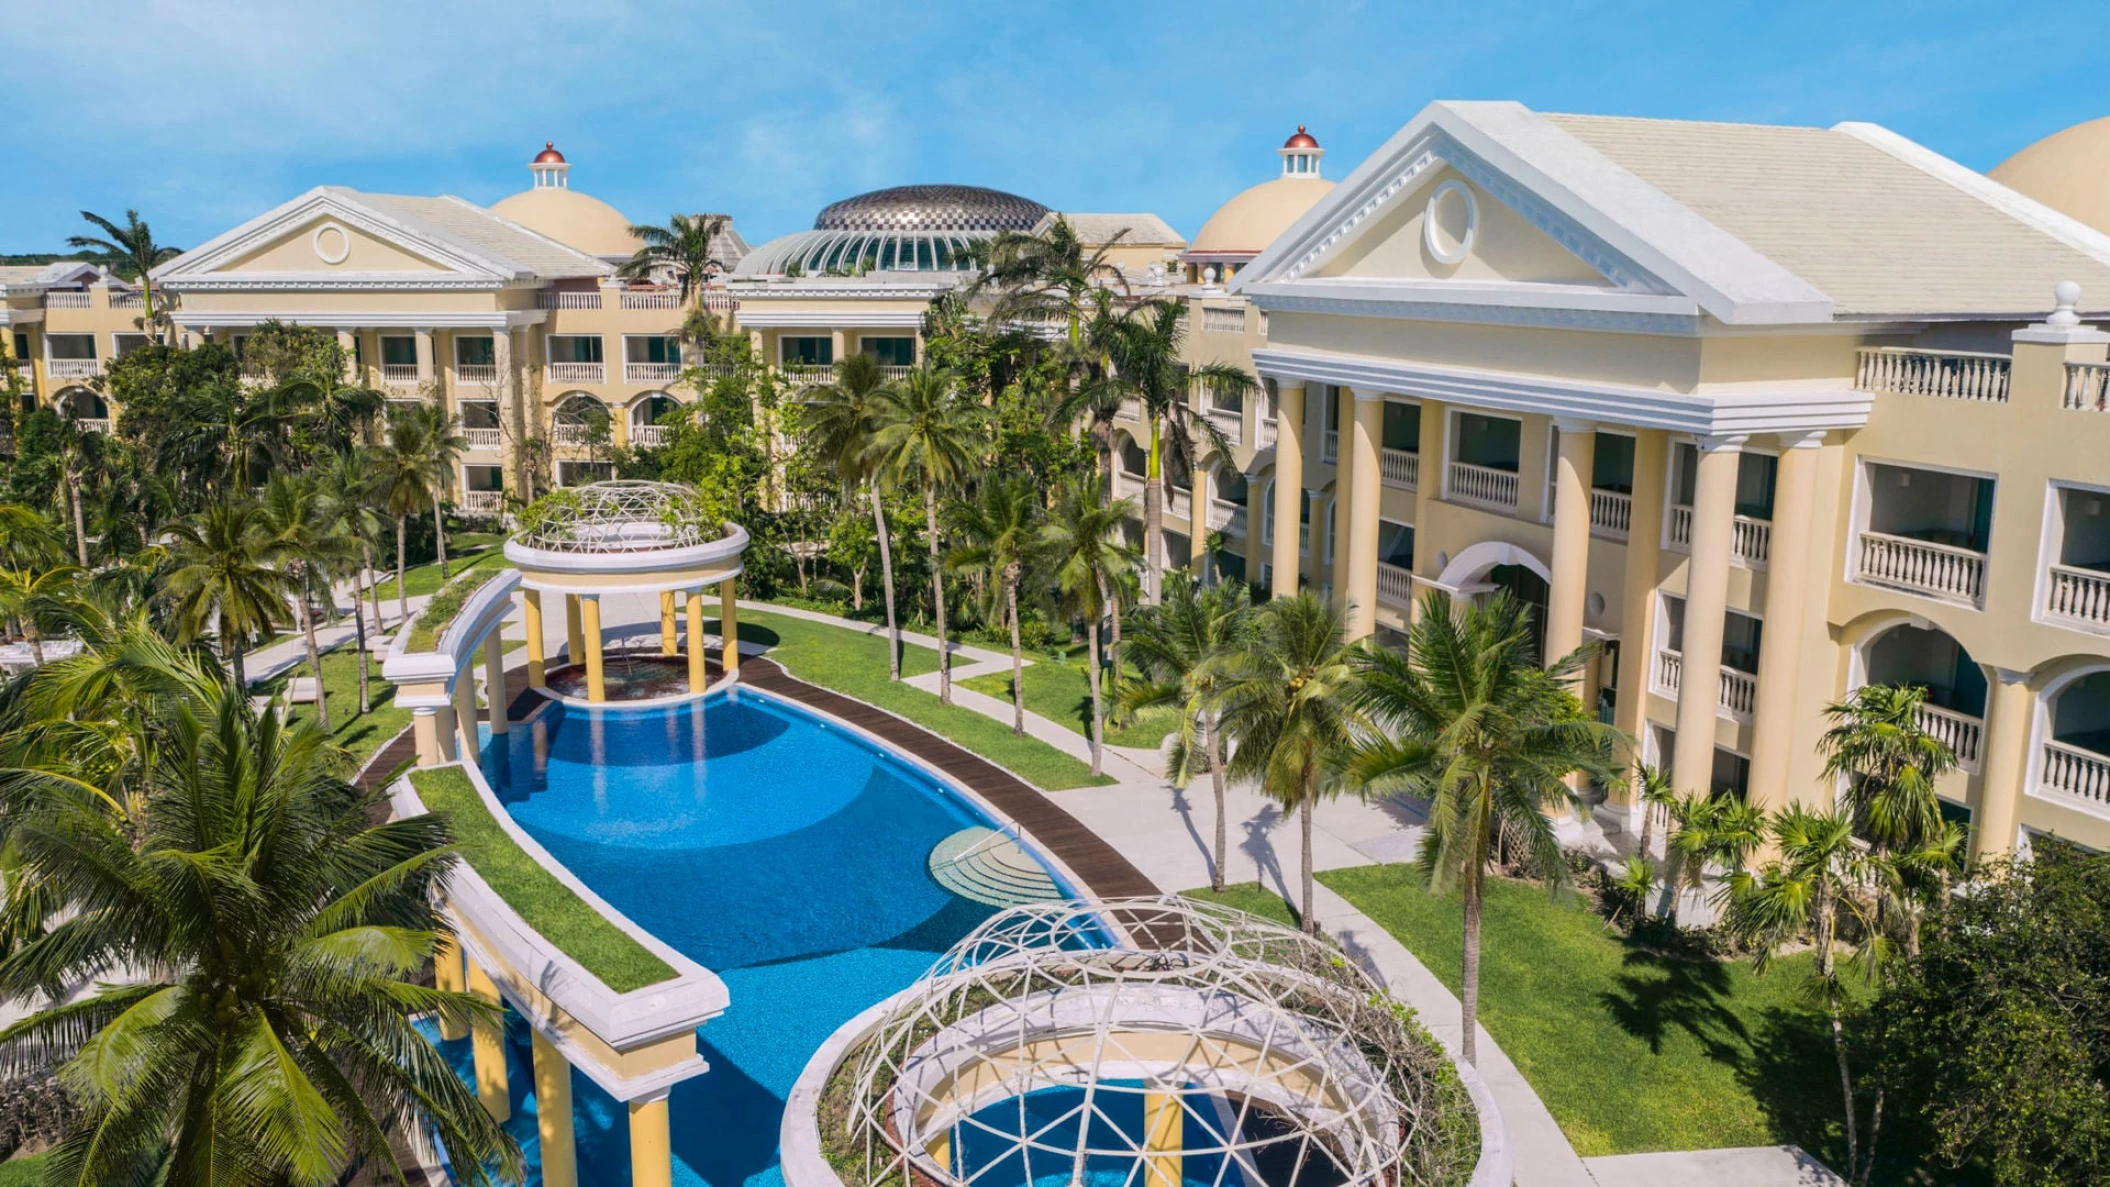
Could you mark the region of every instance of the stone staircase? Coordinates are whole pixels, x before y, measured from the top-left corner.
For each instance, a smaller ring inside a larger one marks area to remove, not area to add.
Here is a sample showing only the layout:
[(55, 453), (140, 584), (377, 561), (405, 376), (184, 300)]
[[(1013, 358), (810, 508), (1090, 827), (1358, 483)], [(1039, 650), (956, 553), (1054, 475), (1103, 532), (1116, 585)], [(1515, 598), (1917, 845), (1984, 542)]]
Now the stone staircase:
[(1007, 835), (989, 828), (976, 825), (945, 837), (932, 850), (927, 863), (932, 878), (952, 893), (989, 906), (1010, 907), (1026, 903), (1057, 900), (1065, 897), (1045, 868)]

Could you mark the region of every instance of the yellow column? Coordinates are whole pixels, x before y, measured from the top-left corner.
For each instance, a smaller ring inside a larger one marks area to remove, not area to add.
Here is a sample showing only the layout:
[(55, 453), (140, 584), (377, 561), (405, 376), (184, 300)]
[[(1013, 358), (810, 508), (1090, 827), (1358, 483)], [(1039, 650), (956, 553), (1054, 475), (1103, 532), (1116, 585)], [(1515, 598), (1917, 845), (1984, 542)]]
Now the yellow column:
[(688, 636), (688, 668), (691, 691), (699, 694), (708, 687), (706, 664), (702, 591), (700, 587), (685, 591), (685, 606)]
[(1343, 601), (1352, 608), (1345, 635), (1350, 641), (1373, 634), (1377, 591), (1377, 547), (1382, 475), (1380, 456), (1385, 405), (1381, 391), (1356, 389), (1351, 440), (1343, 446), (1344, 463), (1352, 454), (1351, 478), (1336, 490), (1347, 489), (1346, 516), (1348, 522), (1340, 537), (1346, 545), (1346, 588)]
[(458, 753), (463, 762), (474, 765), (480, 761), (480, 744), (478, 728), (475, 683), (472, 669), (464, 669), (457, 674), (453, 691), (455, 724), (459, 732)]
[(541, 1181), (545, 1187), (576, 1187), (577, 1180), (570, 1065), (563, 1055), (538, 1029), (532, 1033), (533, 1070), (537, 1103)]
[[(1353, 438), (1355, 430), (1353, 415), (1341, 416), (1341, 403), (1355, 399), (1351, 389), (1340, 387), (1335, 389), (1334, 418), (1340, 426), (1334, 487), (1331, 545), (1332, 560), (1328, 580), (1332, 588), (1332, 604), (1338, 608), (1345, 607), (1351, 598), (1349, 558), (1352, 550), (1354, 528), (1350, 505), (1352, 484), (1358, 476)], [(1315, 538), (1312, 551), (1317, 552), (1323, 547)], [(1314, 514), (1321, 515), (1324, 509), (1315, 503)], [(1315, 526), (1315, 532), (1325, 529), (1322, 523)]]
[(674, 591), (668, 590), (660, 593), (661, 613), (662, 654), (668, 656), (678, 655), (676, 606)]
[(720, 581), (721, 609), (720, 631), (722, 640), (722, 662), (727, 675), (737, 677), (740, 664), (740, 654), (738, 636), (736, 579), (730, 576)]
[(598, 594), (578, 595), (584, 641), (584, 650), (589, 702), (602, 702), (606, 700), (601, 613)]
[(1437, 562), (1439, 550), (1433, 537), (1433, 507), (1441, 494), (1447, 447), (1445, 432), (1448, 419), (1445, 405), (1440, 401), (1424, 399), (1420, 407), (1419, 468), (1415, 498), (1414, 570), (1419, 577), (1434, 578), (1440, 574), (1442, 568)]
[[(444, 935), (435, 944), (433, 955), (435, 987), (444, 992), (463, 992), (466, 988), (463, 953), (455, 940)], [(440, 1028), (442, 1039), (452, 1041), (467, 1037), (468, 1029), (460, 1023), (443, 1018)]]
[(439, 763), (453, 763), (460, 757), (455, 722), (455, 711), (450, 702), (448, 706), (435, 707), (433, 711), (434, 728), (438, 743)]
[(489, 718), (494, 739), (510, 732), (507, 714), (509, 699), (503, 661), (503, 646), (500, 628), (494, 628), (486, 638), (483, 646), (486, 686), (486, 696), (489, 706)]
[[(508, 1074), (505, 1057), (503, 1028), (500, 1020), (477, 1021), (472, 1031), (474, 1068), (478, 1098), (493, 1118), (502, 1123), (511, 1117)], [(467, 989), (480, 1000), (495, 1006), (502, 1003), (496, 986), (487, 973), (472, 959), (466, 962)]]
[[(1636, 434), (1631, 514), (1623, 583), (1620, 645), (1614, 725), (1639, 743), (1648, 728), (1648, 673), (1654, 646), (1655, 596), (1658, 584), (1668, 435), (1662, 430), (1642, 430)], [(1629, 815), (1629, 831), (1638, 837), (1640, 820)], [(1633, 787), (1624, 788), (1623, 802), (1633, 804)]]
[(1782, 436), (1771, 531), (1766, 582), (1766, 617), (1762, 634), (1754, 710), (1748, 801), (1770, 812), (1779, 809), (1796, 797), (1789, 778), (1807, 609), (1813, 578), (1810, 540), (1815, 512), (1816, 477), (1823, 432)]
[(671, 1147), (667, 1097), (661, 1095), (648, 1099), (630, 1101), (628, 1106), (632, 1171), (632, 1187), (671, 1187)]
[(539, 688), (546, 686), (546, 662), (542, 615), (541, 590), (526, 589), (522, 591), (524, 623), (527, 647), (527, 674), (530, 687)]
[(1557, 419), (1559, 449), (1555, 465), (1552, 560), (1544, 660), (1551, 662), (1572, 652), (1583, 642), (1590, 530), (1590, 484), (1594, 457), (1595, 425), (1588, 421)]
[(2035, 707), (2035, 693), (2028, 683), (2028, 673), (1995, 667), (1988, 709), (1987, 737), (1980, 797), (1972, 822), (1972, 858), (1973, 862), (2006, 857), (2013, 852), (2017, 838), (2020, 804), (2030, 767), (2029, 740)]
[(1271, 596), (1292, 597), (1298, 592), (1301, 574), (1298, 539), (1303, 488), (1303, 449), (1306, 389), (1301, 382), (1283, 382), (1278, 385), (1276, 458), (1273, 489), (1274, 511)]
[(580, 601), (582, 596), (575, 594), (565, 594), (567, 641), (567, 653), (570, 664), (580, 664), (584, 662), (585, 648)]
[(1720, 677), (1720, 666), (1732, 541), (1735, 492), (1742, 437), (1713, 437), (1700, 440), (1690, 559), (1682, 636), (1682, 665), (1672, 772), (1675, 785), (1683, 793), (1705, 795), (1710, 785), (1715, 746)]
[(1178, 1094), (1170, 1093), (1146, 1093), (1144, 1100), (1144, 1130), (1143, 1145), (1146, 1163), (1144, 1187), (1180, 1187), (1183, 1181), (1183, 1111)]
[(435, 766), (448, 761), (443, 751), (439, 735), (438, 708), (431, 706), (419, 706), (414, 711), (413, 726), (418, 765), (426, 767)]

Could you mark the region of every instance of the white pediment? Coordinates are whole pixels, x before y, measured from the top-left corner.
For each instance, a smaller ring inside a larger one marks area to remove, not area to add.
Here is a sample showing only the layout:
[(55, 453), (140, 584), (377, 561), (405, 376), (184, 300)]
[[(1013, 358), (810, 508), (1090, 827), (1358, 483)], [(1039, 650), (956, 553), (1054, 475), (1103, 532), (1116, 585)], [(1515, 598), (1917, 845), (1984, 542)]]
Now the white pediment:
[(155, 271), (157, 280), (176, 289), (252, 288), (341, 289), (443, 288), (491, 288), (515, 279), (517, 266), (415, 228), (361, 201), (357, 192), (321, 186), (187, 252)]

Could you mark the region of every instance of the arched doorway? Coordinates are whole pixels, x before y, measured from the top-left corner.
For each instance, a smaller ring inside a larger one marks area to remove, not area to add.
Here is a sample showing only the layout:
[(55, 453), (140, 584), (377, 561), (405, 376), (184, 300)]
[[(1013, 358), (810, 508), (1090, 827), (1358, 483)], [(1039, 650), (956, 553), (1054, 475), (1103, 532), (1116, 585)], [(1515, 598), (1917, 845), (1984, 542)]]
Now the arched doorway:
[(102, 396), (91, 389), (83, 387), (73, 387), (60, 392), (54, 402), (55, 409), (64, 417), (85, 431), (107, 431), (110, 425), (110, 409)]
[(652, 448), (664, 444), (670, 428), (660, 422), (664, 417), (680, 408), (680, 404), (664, 392), (652, 392), (639, 397), (631, 403), (629, 410), (629, 442), (632, 447)]
[(1550, 584), (1546, 579), (1528, 567), (1518, 564), (1505, 564), (1493, 567), (1486, 575), (1487, 582), (1497, 590), (1505, 590), (1528, 608), (1531, 622), (1533, 654), (1544, 659), (1546, 613), (1550, 595)]

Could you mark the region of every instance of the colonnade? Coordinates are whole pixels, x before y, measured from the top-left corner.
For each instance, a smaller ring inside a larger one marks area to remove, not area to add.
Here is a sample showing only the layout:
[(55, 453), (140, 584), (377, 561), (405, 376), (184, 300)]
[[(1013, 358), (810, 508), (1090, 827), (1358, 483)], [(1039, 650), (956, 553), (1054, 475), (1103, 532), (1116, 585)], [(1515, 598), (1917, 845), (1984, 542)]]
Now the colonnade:
[[(586, 669), (589, 702), (606, 702), (605, 658), (600, 592), (563, 593), (568, 655)], [(698, 694), (708, 689), (704, 640), (704, 591), (709, 582), (689, 587), (659, 591), (660, 605), (661, 655), (681, 655), (677, 621), (677, 605), (684, 606), (689, 643), (687, 654), (690, 691)], [(521, 591), (528, 653), (528, 680), (531, 687), (546, 687), (547, 660), (543, 621), (543, 589), (525, 588)], [(722, 661), (726, 674), (737, 677), (740, 668), (736, 577), (729, 575), (717, 579), (720, 605), (720, 634), (723, 641)]]

